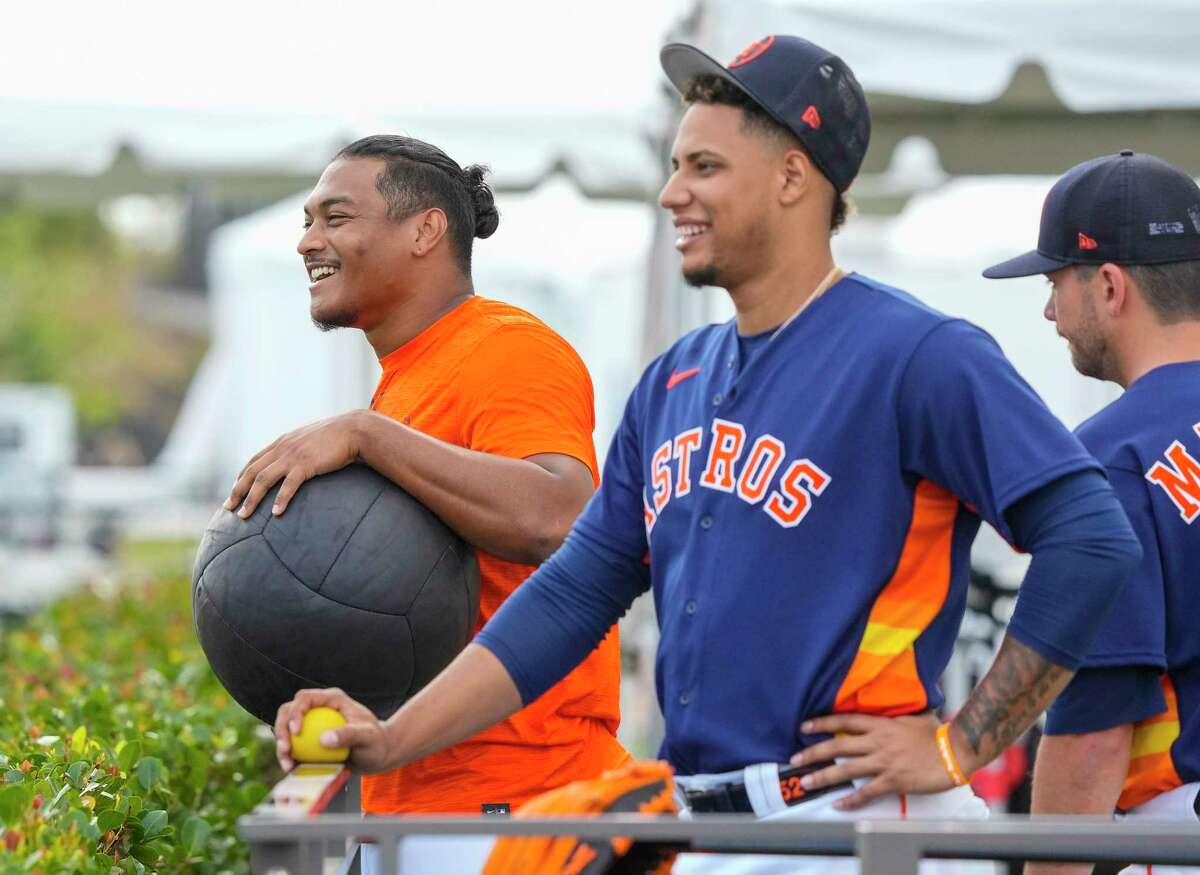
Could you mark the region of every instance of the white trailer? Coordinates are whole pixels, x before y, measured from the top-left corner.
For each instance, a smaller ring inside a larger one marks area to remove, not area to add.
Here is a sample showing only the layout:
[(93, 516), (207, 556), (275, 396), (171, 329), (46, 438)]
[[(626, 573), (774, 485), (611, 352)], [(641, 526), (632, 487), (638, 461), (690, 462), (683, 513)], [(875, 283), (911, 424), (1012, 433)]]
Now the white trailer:
[(57, 541), (60, 535), (67, 478), (76, 455), (75, 411), (71, 397), (62, 386), (35, 384), (0, 384), (0, 542), (49, 545)]

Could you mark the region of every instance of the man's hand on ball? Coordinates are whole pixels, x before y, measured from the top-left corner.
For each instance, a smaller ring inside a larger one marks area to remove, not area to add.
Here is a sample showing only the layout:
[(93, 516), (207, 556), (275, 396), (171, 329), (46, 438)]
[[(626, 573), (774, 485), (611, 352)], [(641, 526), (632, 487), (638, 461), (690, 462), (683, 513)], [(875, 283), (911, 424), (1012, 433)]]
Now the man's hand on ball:
[(294, 699), (279, 708), (274, 726), (277, 758), (284, 771), (290, 771), (296, 764), (292, 756), (291, 736), (301, 730), (304, 714), (312, 708), (323, 706), (338, 710), (347, 721), (345, 725), (325, 730), (319, 738), (319, 743), (326, 748), (349, 748), (348, 765), (356, 771), (369, 774), (384, 771), (390, 767), (388, 738), (384, 722), (380, 720), (367, 708), (336, 687), (322, 690), (301, 690)]
[(834, 765), (805, 776), (801, 785), (806, 789), (814, 789), (855, 779), (871, 779), (853, 793), (835, 803), (835, 808), (847, 811), (857, 809), (882, 795), (902, 793), (932, 793), (951, 789), (954, 785), (941, 761), (935, 736), (938, 724), (931, 715), (917, 715), (888, 718), (856, 714), (842, 714), (822, 717), (807, 721), (800, 727), (804, 734), (830, 734), (836, 737), (808, 747), (791, 758), (791, 765), (801, 766), (829, 760), (842, 760)]
[(360, 410), (318, 421), (284, 435), (254, 456), (241, 471), (224, 506), (228, 511), (237, 508), (237, 515), (244, 519), (251, 516), (268, 491), (279, 481), (283, 481), (272, 508), (273, 515), (281, 515), (301, 485), (311, 478), (337, 470), (355, 461), (358, 457), (360, 428), (363, 416), (371, 416), (369, 412)]

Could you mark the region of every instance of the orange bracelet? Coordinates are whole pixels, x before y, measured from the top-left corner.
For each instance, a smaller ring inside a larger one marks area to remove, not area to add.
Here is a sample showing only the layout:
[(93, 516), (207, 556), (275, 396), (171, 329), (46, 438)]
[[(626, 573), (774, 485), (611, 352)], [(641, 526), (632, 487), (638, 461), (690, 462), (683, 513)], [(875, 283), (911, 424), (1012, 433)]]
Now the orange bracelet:
[(959, 766), (951, 746), (949, 735), (950, 722), (939, 725), (935, 736), (938, 749), (945, 770), (955, 785), (960, 786), (967, 784), (968, 780)]

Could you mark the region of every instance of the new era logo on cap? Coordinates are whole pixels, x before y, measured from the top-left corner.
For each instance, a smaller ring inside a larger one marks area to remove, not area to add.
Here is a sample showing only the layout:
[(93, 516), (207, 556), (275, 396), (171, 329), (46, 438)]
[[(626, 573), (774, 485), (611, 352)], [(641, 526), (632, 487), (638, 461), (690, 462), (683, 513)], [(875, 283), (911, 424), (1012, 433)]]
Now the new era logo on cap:
[(819, 112), (815, 106), (811, 105), (805, 111), (802, 116), (802, 120), (812, 128), (817, 129), (821, 128), (821, 120)]
[(1005, 278), (1050, 273), (1072, 264), (1157, 264), (1200, 259), (1200, 223), (1183, 221), (1200, 205), (1200, 188), (1190, 176), (1159, 158), (1126, 150), (1116, 155), (1094, 159), (1071, 168), (1052, 187), (1044, 202), (1037, 249), (989, 268), (982, 273), (987, 278)]

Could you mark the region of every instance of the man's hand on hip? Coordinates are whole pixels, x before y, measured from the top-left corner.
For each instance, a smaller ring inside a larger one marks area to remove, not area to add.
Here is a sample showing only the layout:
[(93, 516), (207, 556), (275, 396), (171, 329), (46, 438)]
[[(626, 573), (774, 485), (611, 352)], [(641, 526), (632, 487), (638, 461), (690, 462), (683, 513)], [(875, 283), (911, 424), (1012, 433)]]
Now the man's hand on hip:
[(807, 789), (815, 789), (850, 780), (865, 778), (872, 779), (853, 793), (834, 804), (840, 810), (854, 810), (883, 795), (901, 793), (933, 793), (951, 789), (954, 785), (941, 761), (935, 737), (938, 723), (930, 714), (889, 718), (855, 714), (822, 716), (805, 722), (800, 730), (806, 734), (833, 734), (834, 738), (815, 744), (790, 758), (793, 765), (801, 766), (829, 760), (843, 760), (836, 764), (804, 777), (801, 784)]

